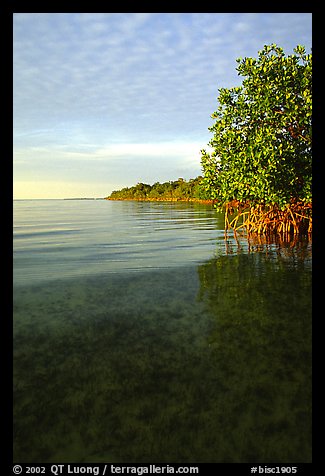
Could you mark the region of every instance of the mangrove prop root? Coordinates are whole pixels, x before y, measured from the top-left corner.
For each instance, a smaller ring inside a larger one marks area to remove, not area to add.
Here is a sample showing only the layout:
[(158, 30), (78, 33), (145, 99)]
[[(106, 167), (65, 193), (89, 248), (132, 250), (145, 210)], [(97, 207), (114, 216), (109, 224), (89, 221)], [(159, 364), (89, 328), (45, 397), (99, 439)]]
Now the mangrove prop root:
[(230, 229), (235, 231), (244, 230), (249, 234), (267, 235), (274, 234), (279, 234), (296, 235), (310, 233), (312, 232), (312, 205), (298, 202), (294, 202), (287, 205), (284, 210), (275, 205), (258, 205), (252, 206), (246, 203), (242, 203), (235, 201), (227, 203), (225, 210), (225, 232)]

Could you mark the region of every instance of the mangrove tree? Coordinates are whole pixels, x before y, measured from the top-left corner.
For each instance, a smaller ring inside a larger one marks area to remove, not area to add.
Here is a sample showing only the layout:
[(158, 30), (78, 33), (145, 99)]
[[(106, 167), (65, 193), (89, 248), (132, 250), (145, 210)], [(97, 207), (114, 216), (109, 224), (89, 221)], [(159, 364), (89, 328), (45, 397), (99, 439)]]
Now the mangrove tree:
[(225, 228), (237, 230), (241, 228), (250, 233), (267, 234), (296, 234), (312, 232), (312, 55), (306, 53), (305, 47), (297, 45), (292, 55), (286, 55), (281, 47), (273, 44), (265, 46), (258, 54), (258, 58), (236, 59), (238, 75), (244, 77), (241, 86), (219, 89), (218, 108), (211, 116), (216, 122), (208, 129), (214, 134), (209, 144), (213, 152), (202, 151), (201, 162), (204, 174), (204, 188), (210, 199), (215, 200), (217, 209), (225, 211)]

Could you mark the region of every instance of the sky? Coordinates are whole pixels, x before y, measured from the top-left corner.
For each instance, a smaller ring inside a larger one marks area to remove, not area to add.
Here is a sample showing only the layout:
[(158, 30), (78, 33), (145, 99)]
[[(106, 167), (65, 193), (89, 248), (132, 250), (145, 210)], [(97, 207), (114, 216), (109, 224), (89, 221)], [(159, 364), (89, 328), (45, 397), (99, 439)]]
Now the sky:
[(13, 162), (14, 199), (66, 198), (79, 197), (105, 197), (115, 190), (141, 182), (152, 184), (183, 178), (188, 180), (202, 174), (200, 150), (206, 147), (213, 134), (207, 129), (213, 125), (211, 115), (218, 107), (218, 90), (240, 85), (243, 79), (236, 71), (236, 58), (256, 57), (264, 45), (274, 43), (283, 48), (286, 54), (291, 54), (298, 44), (304, 45), (309, 53), (312, 46), (312, 13), (15, 13), (13, 17), (13, 100), (14, 153)]

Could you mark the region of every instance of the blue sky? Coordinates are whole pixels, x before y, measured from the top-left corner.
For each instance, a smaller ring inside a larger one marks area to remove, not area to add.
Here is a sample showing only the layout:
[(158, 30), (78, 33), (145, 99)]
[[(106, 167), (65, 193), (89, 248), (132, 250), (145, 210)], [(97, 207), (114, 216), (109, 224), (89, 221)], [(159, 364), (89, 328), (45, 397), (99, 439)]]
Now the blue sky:
[(286, 54), (291, 54), (298, 43), (306, 46), (308, 53), (312, 46), (312, 13), (14, 13), (14, 198), (105, 197), (113, 190), (143, 182), (150, 183), (194, 177), (201, 174), (200, 149), (205, 148), (212, 136), (208, 129), (214, 122), (210, 117), (217, 107), (218, 88), (240, 85), (243, 78), (237, 76), (237, 57), (255, 57), (265, 44), (275, 43), (284, 48)]

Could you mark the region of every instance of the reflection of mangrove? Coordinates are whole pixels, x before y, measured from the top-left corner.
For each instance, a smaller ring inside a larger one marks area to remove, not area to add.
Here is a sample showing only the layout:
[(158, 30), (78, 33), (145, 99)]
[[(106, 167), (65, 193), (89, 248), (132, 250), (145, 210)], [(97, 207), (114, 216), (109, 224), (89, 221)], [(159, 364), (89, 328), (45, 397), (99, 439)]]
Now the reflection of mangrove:
[(265, 254), (257, 253), (221, 257), (213, 259), (199, 267), (200, 286), (199, 299), (213, 316), (209, 338), (211, 365), (215, 370), (207, 376), (218, 383), (215, 398), (216, 419), (225, 438), (238, 453), (238, 461), (287, 461), (306, 462), (311, 460), (311, 300), (310, 292), (311, 278), (305, 261), (299, 261), (297, 270), (285, 262), (269, 259)]
[(311, 260), (312, 256), (312, 241), (311, 234), (302, 237), (297, 235), (283, 234), (273, 235), (243, 234), (234, 232), (230, 234), (226, 233), (225, 236), (225, 254), (236, 254), (242, 251), (246, 253), (257, 252), (263, 252), (266, 256), (271, 255), (276, 256), (281, 259), (291, 259), (294, 261)]

